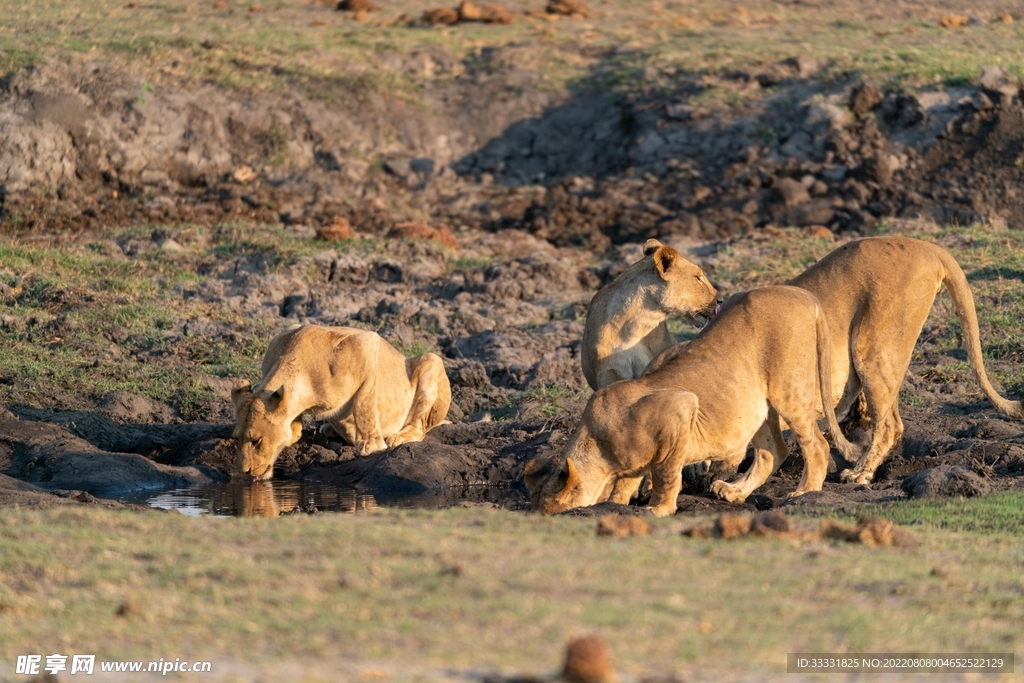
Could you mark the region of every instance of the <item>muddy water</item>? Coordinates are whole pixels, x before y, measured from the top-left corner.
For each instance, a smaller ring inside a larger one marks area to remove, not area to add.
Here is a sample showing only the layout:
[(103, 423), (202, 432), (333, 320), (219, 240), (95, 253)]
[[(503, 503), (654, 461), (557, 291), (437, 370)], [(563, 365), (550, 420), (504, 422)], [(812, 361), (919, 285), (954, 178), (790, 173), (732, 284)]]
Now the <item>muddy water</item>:
[(386, 491), (367, 492), (329, 484), (300, 481), (275, 481), (255, 483), (231, 480), (160, 492), (132, 502), (144, 503), (158, 509), (175, 510), (189, 516), (208, 515), (218, 517), (248, 516), (273, 517), (295, 512), (350, 512), (371, 511), (381, 507), (418, 508), (433, 509), (466, 503), (491, 503), (503, 507), (519, 508), (525, 504), (522, 495), (515, 491), (498, 487), (468, 487), (464, 489), (444, 489), (413, 493)]

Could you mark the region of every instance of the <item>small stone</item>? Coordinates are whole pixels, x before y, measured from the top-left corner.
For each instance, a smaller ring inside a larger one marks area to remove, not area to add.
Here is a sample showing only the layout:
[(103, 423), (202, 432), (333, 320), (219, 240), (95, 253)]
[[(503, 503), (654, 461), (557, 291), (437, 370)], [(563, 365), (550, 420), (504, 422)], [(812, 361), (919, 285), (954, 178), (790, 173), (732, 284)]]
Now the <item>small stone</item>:
[[(429, 24), (452, 25), (458, 23), (459, 19), (458, 11), (454, 9), (446, 7), (423, 11), (422, 21)], [(387, 163), (385, 167), (387, 171)]]
[(174, 239), (168, 238), (160, 243), (158, 248), (162, 251), (169, 252), (179, 252), (184, 250), (184, 247)]
[(335, 216), (332, 222), (328, 225), (320, 227), (316, 232), (316, 236), (326, 241), (338, 241), (354, 237), (354, 231), (348, 219), (342, 216)]
[(818, 72), (822, 67), (821, 61), (815, 57), (806, 55), (801, 55), (794, 60), (799, 78), (808, 78)]
[(651, 531), (651, 525), (647, 520), (640, 517), (611, 514), (600, 516), (596, 535), (603, 536), (611, 536), (617, 538), (624, 538), (630, 536), (648, 536)]
[(876, 84), (866, 82), (862, 82), (855, 87), (851, 93), (850, 108), (853, 113), (859, 116), (863, 116), (880, 105), (883, 100), (883, 94)]
[(396, 225), (385, 235), (389, 238), (423, 239), (432, 240), (453, 249), (459, 249), (459, 244), (450, 227), (443, 223), (436, 229), (424, 223), (412, 221), (407, 221)]
[(258, 173), (248, 165), (242, 165), (235, 170), (232, 176), (235, 181), (244, 184), (249, 183), (258, 177)]
[(942, 27), (947, 28), (959, 28), (967, 26), (969, 21), (968, 17), (962, 15), (952, 14), (946, 14), (941, 17), (939, 22)]
[(593, 12), (589, 6), (582, 0), (549, 0), (546, 7), (546, 12), (550, 14), (587, 18), (592, 16)]
[(786, 207), (788, 208), (804, 204), (809, 202), (811, 198), (806, 188), (798, 181), (792, 178), (787, 177), (777, 178), (774, 184), (774, 189), (778, 198), (782, 200)]
[(339, 11), (360, 12), (378, 11), (381, 8), (368, 0), (340, 0), (335, 8)]
[(726, 540), (738, 538), (750, 532), (751, 526), (751, 519), (743, 515), (728, 513), (719, 516), (715, 523), (714, 530), (716, 535)]
[(614, 677), (614, 670), (608, 646), (603, 639), (597, 636), (570, 638), (567, 648), (566, 657), (562, 673), (563, 678), (571, 683), (611, 683)]

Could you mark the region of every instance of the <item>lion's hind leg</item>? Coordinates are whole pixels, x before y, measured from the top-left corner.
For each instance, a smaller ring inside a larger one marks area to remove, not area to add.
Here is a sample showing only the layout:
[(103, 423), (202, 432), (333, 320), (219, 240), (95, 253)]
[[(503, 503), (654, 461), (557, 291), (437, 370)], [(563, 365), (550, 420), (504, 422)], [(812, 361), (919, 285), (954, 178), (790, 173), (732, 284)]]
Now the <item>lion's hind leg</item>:
[[(903, 426), (898, 409), (898, 395), (906, 369), (909, 365), (912, 345), (908, 349), (896, 348), (899, 355), (897, 360), (885, 364), (875, 359), (885, 357), (880, 350), (870, 359), (854, 358), (854, 364), (862, 383), (866, 408), (873, 427), (870, 447), (853, 468), (841, 471), (840, 477), (843, 481), (867, 484), (871, 482), (878, 467), (883, 463), (903, 435)], [(919, 330), (923, 323), (914, 328)]]
[(645, 397), (636, 403), (630, 412), (630, 418), (635, 425), (657, 441), (652, 444), (656, 451), (649, 465), (652, 482), (650, 509), (654, 515), (660, 517), (672, 515), (676, 512), (678, 496), (682, 487), (682, 467), (690, 455), (694, 426), (698, 412), (698, 399), (694, 393), (683, 391), (663, 391)]
[(437, 354), (429, 353), (409, 361), (410, 375), (410, 383), (413, 389), (413, 401), (404, 425), (399, 431), (385, 438), (388, 448), (404, 443), (422, 440), (427, 431), (444, 421), (451, 403), (451, 388), (441, 359)]
[[(743, 502), (755, 490), (762, 485), (775, 470), (788, 453), (781, 438), (778, 415), (774, 410), (770, 409), (766, 420), (751, 439), (751, 444), (754, 449), (753, 462), (748, 470), (732, 482), (716, 481), (711, 485), (711, 490), (714, 495), (729, 502)], [(745, 445), (737, 458), (735, 454), (726, 460), (730, 461), (742, 460), (746, 450)], [(782, 443), (782, 453), (778, 447), (778, 443)]]
[(803, 473), (798, 487), (788, 497), (796, 497), (809, 492), (821, 490), (828, 470), (829, 446), (813, 417), (803, 416), (784, 416), (790, 427), (792, 432), (800, 446), (804, 461)]

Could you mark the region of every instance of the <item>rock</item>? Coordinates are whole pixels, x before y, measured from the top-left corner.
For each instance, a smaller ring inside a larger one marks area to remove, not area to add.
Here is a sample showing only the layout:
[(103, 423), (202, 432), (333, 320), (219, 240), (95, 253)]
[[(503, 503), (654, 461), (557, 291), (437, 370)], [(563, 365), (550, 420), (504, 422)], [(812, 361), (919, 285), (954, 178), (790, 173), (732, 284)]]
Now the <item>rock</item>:
[(714, 534), (722, 539), (729, 540), (743, 536), (751, 531), (751, 519), (744, 515), (727, 513), (719, 516), (715, 522), (714, 527)]
[(443, 224), (436, 228), (414, 221), (407, 221), (396, 225), (385, 235), (390, 238), (425, 239), (432, 240), (453, 249), (458, 249), (459, 245), (457, 239), (449, 226)]
[(825, 520), (822, 524), (819, 531), (820, 537), (824, 539), (863, 543), (865, 545), (875, 547), (914, 547), (920, 542), (916, 535), (884, 518), (869, 516), (859, 520), (856, 526), (845, 524), (831, 520)]
[(549, 0), (546, 6), (546, 12), (550, 14), (587, 18), (593, 16), (593, 12), (589, 6), (582, 0)]
[[(395, 157), (385, 160), (384, 165), (385, 171), (399, 178), (406, 178), (412, 171), (412, 162), (410, 158), (404, 157)], [(458, 17), (456, 14), (455, 20), (450, 23), (457, 23)], [(446, 22), (431, 21), (430, 23), (448, 23)]]
[(570, 639), (562, 672), (562, 677), (570, 683), (610, 683), (614, 678), (614, 669), (608, 646), (603, 639), (597, 636), (584, 636)]
[(235, 181), (244, 184), (250, 183), (258, 177), (258, 173), (248, 165), (242, 165), (235, 170), (232, 176)]
[(815, 57), (807, 55), (802, 55), (794, 58), (793, 63), (800, 78), (809, 78), (822, 69), (822, 62)]
[(651, 530), (650, 522), (641, 517), (608, 514), (600, 516), (597, 530), (597, 536), (611, 536), (617, 538), (622, 538), (630, 536), (646, 536), (650, 534)]
[(419, 157), (410, 160), (409, 164), (411, 171), (412, 171), (424, 176), (429, 176), (433, 174), (435, 167), (435, 162), (429, 158)]
[(854, 123), (854, 119), (850, 112), (831, 103), (825, 102), (815, 104), (809, 109), (807, 121), (808, 125), (813, 127), (822, 122), (828, 122), (829, 130), (842, 130), (850, 126)]
[(783, 512), (776, 510), (769, 510), (755, 515), (751, 521), (750, 528), (750, 533), (754, 535), (771, 535), (777, 533), (788, 533), (793, 531), (793, 526), (789, 517)]
[(368, 0), (340, 0), (335, 8), (339, 11), (360, 12), (378, 11), (381, 8)]
[(160, 243), (158, 247), (159, 250), (167, 252), (180, 252), (184, 250), (183, 246), (175, 240), (171, 238), (167, 238)]
[(777, 198), (781, 200), (787, 208), (797, 206), (811, 201), (810, 195), (805, 187), (798, 181), (792, 178), (786, 177), (781, 177), (776, 180), (773, 186)]
[(467, 22), (477, 21), (487, 23), (507, 24), (514, 22), (515, 15), (501, 5), (484, 3), (480, 5), (469, 0), (463, 0), (458, 9), (459, 20)]
[(868, 82), (863, 82), (855, 86), (851, 94), (850, 103), (850, 108), (853, 113), (859, 116), (863, 116), (880, 105), (883, 100), (883, 94), (876, 84)]
[(902, 483), (902, 489), (913, 497), (926, 499), (957, 496), (972, 497), (990, 493), (991, 485), (975, 473), (959, 465), (942, 465), (937, 467), (925, 470), (904, 479)]
[[(457, 10), (445, 7), (424, 11), (421, 18), (423, 22), (430, 24), (434, 24), (451, 25), (456, 24), (459, 20), (459, 14)], [(389, 169), (387, 163), (385, 163), (385, 170)]]
[(829, 166), (822, 169), (821, 174), (826, 180), (835, 183), (837, 183), (845, 179), (849, 169), (843, 165), (837, 165), (833, 166)]
[(322, 226), (316, 230), (316, 236), (326, 241), (338, 241), (354, 237), (354, 231), (348, 219), (342, 216), (335, 216), (333, 220), (329, 225)]
[(883, 152), (879, 152), (864, 162), (865, 171), (869, 177), (883, 187), (888, 185), (892, 178), (895, 171), (898, 167), (898, 160), (888, 154)]
[(1004, 105), (1009, 103), (1018, 92), (1018, 87), (1011, 79), (1005, 70), (997, 66), (990, 65), (983, 67), (980, 83), (986, 92), (997, 97), (1000, 103)]

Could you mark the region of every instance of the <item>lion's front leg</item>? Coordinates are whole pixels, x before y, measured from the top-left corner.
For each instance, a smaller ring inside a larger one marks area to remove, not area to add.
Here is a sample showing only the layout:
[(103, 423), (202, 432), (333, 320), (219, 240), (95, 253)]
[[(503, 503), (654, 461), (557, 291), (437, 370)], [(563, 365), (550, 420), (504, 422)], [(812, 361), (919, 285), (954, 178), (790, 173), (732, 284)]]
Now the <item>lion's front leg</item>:
[(408, 361), (411, 370), (410, 383), (413, 389), (413, 401), (405, 425), (396, 433), (385, 437), (385, 441), (389, 447), (409, 442), (420, 441), (430, 429), (444, 420), (451, 402), (451, 391), (441, 358), (435, 354), (429, 353)]
[(644, 475), (636, 477), (620, 477), (614, 483), (611, 494), (608, 500), (613, 503), (624, 505), (628, 505), (632, 499), (638, 496), (644, 477)]
[(351, 424), (353, 428), (352, 434), (357, 456), (363, 457), (384, 450), (388, 447), (383, 437), (377, 400), (376, 376), (373, 376), (359, 388), (353, 397), (352, 402), (353, 406)]

